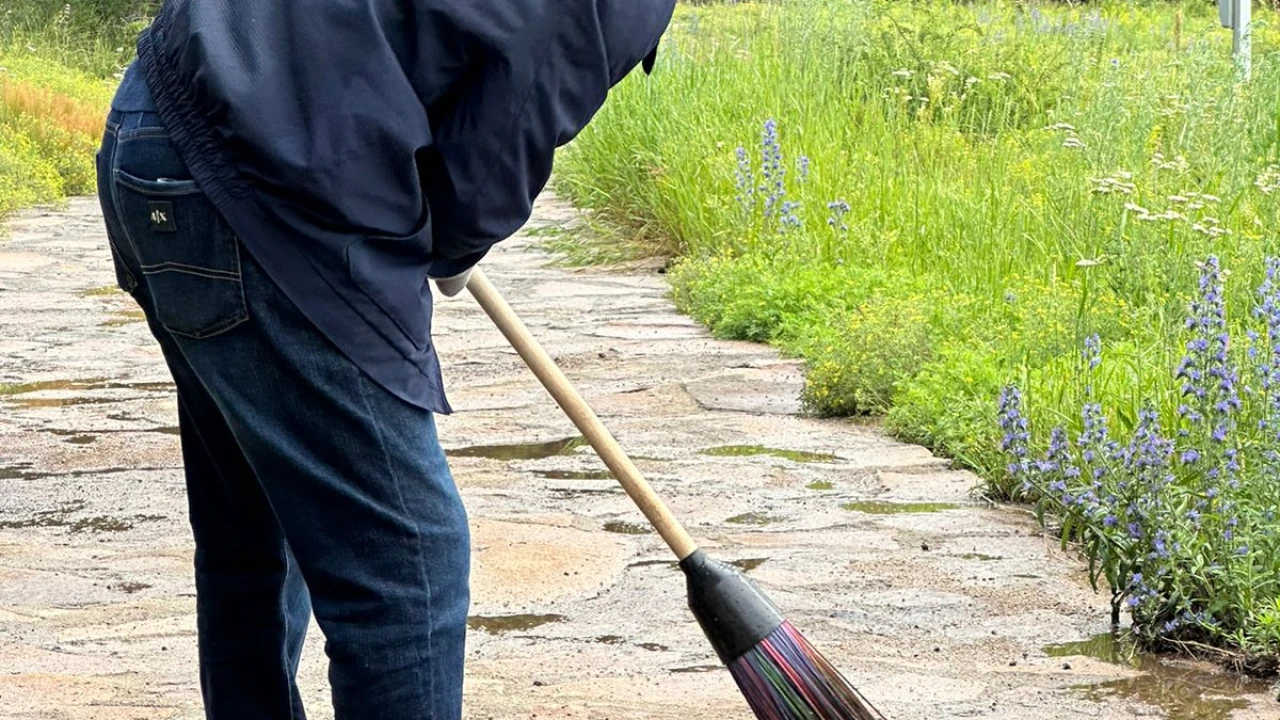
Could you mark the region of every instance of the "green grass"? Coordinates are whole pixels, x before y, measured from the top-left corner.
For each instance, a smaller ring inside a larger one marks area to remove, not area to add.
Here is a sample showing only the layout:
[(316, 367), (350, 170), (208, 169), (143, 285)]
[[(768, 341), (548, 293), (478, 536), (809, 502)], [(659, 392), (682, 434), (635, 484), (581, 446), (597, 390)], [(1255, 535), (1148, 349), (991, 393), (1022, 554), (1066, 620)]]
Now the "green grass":
[(0, 11), (0, 217), (26, 206), (56, 202), (69, 195), (90, 193), (95, 185), (93, 157), (102, 132), (102, 124), (121, 71), (133, 54), (131, 38), (138, 26), (131, 19), (141, 3), (101, 1), (83, 3), (69, 13), (63, 12), (64, 4), (36, 0), (20, 0)]
[[(677, 303), (721, 336), (769, 342), (808, 361), (805, 404), (818, 415), (882, 414), (899, 437), (926, 444), (980, 472), (995, 496), (1021, 497), (1026, 478), (1008, 471), (995, 399), (1006, 384), (1020, 387), (1033, 435), (1031, 453), (1042, 453), (1051, 427), (1081, 431), (1081, 403), (1100, 402), (1117, 438), (1133, 431), (1145, 406), (1158, 410), (1170, 434), (1178, 429), (1181, 381), (1173, 376), (1186, 339), (1183, 326), (1204, 259), (1214, 254), (1231, 273), (1224, 288), (1233, 329), (1241, 331), (1253, 308), (1266, 257), (1277, 253), (1280, 140), (1280, 35), (1270, 12), (1255, 14), (1253, 82), (1240, 85), (1230, 58), (1230, 32), (1219, 28), (1213, 6), (1199, 3), (1108, 3), (1083, 6), (797, 0), (681, 9), (653, 77), (628, 78), (558, 165), (558, 188), (600, 221), (639, 230), (655, 251), (680, 257), (671, 274)], [(1260, 618), (1275, 615), (1276, 587), (1257, 578), (1280, 573), (1280, 560), (1259, 537), (1251, 571), (1178, 586), (1180, 612), (1219, 590), (1235, 607), (1201, 630), (1216, 645), (1265, 655), (1280, 651), (1280, 634), (1263, 630)], [(1257, 405), (1238, 421), (1245, 446), (1273, 446), (1275, 440), (1244, 427), (1267, 412)], [(1098, 335), (1107, 361), (1092, 373), (1080, 355), (1086, 339)], [(1259, 506), (1272, 500), (1259, 473), (1238, 499)], [(1196, 470), (1178, 469), (1181, 493), (1203, 492)], [(1121, 601), (1137, 591), (1117, 573)], [(1169, 615), (1154, 610), (1138, 619), (1151, 624)], [(1212, 546), (1208, 563), (1236, 548)]]

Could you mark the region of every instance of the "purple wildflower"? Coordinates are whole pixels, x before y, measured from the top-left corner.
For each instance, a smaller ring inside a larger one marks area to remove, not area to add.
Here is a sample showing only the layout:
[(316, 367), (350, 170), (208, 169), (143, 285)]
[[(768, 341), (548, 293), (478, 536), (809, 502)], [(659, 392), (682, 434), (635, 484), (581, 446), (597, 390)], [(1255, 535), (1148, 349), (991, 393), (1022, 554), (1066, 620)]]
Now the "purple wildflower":
[(796, 201), (784, 201), (780, 207), (780, 223), (781, 229), (785, 232), (786, 228), (798, 227), (803, 224), (796, 213), (802, 203)]
[(1084, 357), (1088, 364), (1089, 369), (1093, 370), (1097, 368), (1101, 361), (1101, 353), (1102, 351), (1100, 337), (1096, 334), (1087, 337), (1085, 341)]
[(1280, 442), (1280, 258), (1269, 256), (1266, 260), (1266, 276), (1258, 291), (1261, 301), (1253, 313), (1266, 323), (1264, 350), (1257, 354), (1260, 359), (1255, 368), (1267, 406), (1266, 419), (1261, 421), (1265, 426), (1277, 428), (1272, 442)]
[(1027, 448), (1030, 438), (1027, 421), (1021, 410), (1022, 406), (1021, 394), (1016, 386), (1008, 386), (1002, 390), (999, 400), (999, 423), (1001, 428), (1005, 433), (1001, 443), (1002, 450), (1017, 458), (1024, 458), (1027, 454)]
[(848, 225), (844, 222), (843, 218), (851, 209), (849, 204), (841, 198), (828, 203), (827, 207), (830, 212), (830, 215), (827, 220), (827, 224), (832, 227), (843, 233), (848, 231)]
[(779, 207), (785, 194), (785, 171), (781, 147), (778, 139), (776, 119), (767, 119), (764, 124), (761, 139), (762, 163), (762, 173), (763, 181), (759, 189), (764, 195), (764, 217), (772, 217)]

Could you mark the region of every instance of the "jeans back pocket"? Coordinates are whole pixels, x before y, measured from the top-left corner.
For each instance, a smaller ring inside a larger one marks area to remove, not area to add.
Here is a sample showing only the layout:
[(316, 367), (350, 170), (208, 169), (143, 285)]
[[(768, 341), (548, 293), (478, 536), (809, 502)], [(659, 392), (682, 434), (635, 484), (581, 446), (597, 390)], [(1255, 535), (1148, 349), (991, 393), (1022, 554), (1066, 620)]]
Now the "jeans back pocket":
[(142, 273), (142, 280), (152, 299), (156, 320), (172, 333), (193, 338), (204, 338), (226, 331), (248, 319), (242, 284), (239, 242), (227, 223), (192, 179), (142, 178), (122, 168), (120, 163), (114, 168), (113, 177), (116, 209)]

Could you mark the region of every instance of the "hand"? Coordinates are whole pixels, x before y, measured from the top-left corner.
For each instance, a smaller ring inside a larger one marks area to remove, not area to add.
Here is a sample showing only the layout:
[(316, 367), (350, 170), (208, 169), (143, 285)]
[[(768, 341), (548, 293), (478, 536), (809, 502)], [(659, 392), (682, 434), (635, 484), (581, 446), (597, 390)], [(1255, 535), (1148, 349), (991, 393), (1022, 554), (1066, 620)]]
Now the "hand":
[(445, 278), (439, 278), (435, 279), (436, 286), (440, 293), (446, 297), (452, 297), (457, 295), (466, 287), (472, 272), (472, 268), (468, 268), (463, 272), (453, 276)]

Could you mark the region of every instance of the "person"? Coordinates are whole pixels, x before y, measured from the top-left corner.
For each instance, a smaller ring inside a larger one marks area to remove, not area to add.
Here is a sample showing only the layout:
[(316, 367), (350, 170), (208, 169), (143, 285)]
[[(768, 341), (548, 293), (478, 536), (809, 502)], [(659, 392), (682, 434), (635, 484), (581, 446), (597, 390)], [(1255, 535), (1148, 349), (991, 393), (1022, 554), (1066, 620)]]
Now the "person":
[(518, 231), (550, 176), (554, 153), (589, 123), (613, 87), (638, 66), (650, 71), (675, 0), (167, 0), (142, 35), (110, 110), (97, 160), (98, 188), (117, 281), (141, 306), (174, 380), (194, 553), (200, 687), (209, 720), (300, 720), (305, 717), (295, 676), (311, 613), (323, 632), (336, 720), (453, 720), (461, 717), (470, 552), (467, 519), (436, 434), (434, 415), (450, 412), (431, 338), (431, 277), (444, 295), (457, 294), (489, 248)]

